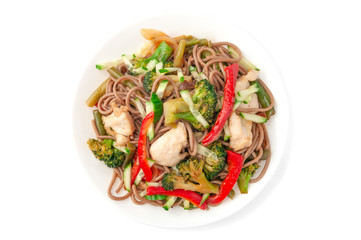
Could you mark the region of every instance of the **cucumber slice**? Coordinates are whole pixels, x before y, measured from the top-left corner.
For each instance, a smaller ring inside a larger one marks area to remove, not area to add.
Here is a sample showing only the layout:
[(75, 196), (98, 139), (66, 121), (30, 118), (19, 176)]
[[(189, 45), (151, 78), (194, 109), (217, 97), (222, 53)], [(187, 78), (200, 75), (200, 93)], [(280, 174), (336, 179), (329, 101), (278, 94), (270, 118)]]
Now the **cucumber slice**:
[(156, 73), (159, 74), (160, 74), (159, 70), (162, 69), (163, 69), (163, 62), (158, 62), (160, 63), (157, 63), (155, 67), (156, 69)]
[(207, 76), (202, 72), (198, 75), (200, 76), (202, 80), (204, 79), (208, 80)]
[(167, 68), (163, 68), (169, 72), (176, 72), (177, 70), (177, 72), (181, 70), (180, 68), (174, 67), (171, 67)]
[(167, 80), (162, 80), (164, 81), (160, 81), (162, 82), (160, 83), (156, 92), (156, 95), (160, 98), (158, 99), (162, 99), (164, 92), (167, 86), (169, 81)]
[(217, 155), (212, 151), (206, 147), (205, 147), (202, 145), (198, 143), (197, 148), (197, 153), (206, 157), (208, 157), (212, 158), (216, 160), (218, 159)]
[(231, 136), (229, 125), (229, 124), (228, 120), (227, 120), (224, 126), (224, 141), (228, 141)]
[(123, 60), (122, 59), (118, 59), (116, 60), (110, 61), (97, 64), (96, 63), (96, 67), (98, 70), (102, 70), (107, 69), (111, 67), (116, 66), (123, 62)]
[(155, 122), (159, 121), (163, 113), (163, 104), (162, 102), (156, 93), (153, 92), (151, 96), (152, 111), (154, 111), (154, 118), (153, 122)]
[(192, 75), (195, 79), (197, 81), (203, 80), (202, 79), (201, 77), (196, 70), (196, 68), (192, 66), (190, 66), (189, 69)]
[(236, 97), (237, 101), (244, 101), (253, 93), (255, 93), (259, 91), (259, 88), (257, 87), (257, 83), (252, 84), (249, 88), (248, 88), (237, 92)]
[(181, 70), (178, 70), (177, 75), (181, 83), (182, 82), (184, 81), (184, 76)]
[[(145, 175), (142, 169), (140, 169), (140, 170), (135, 180), (134, 179), (134, 184), (137, 185), (138, 185)], [(154, 165), (155, 161), (150, 159), (147, 159), (149, 167), (152, 167)]]
[(136, 107), (140, 113), (143, 119), (144, 117), (145, 119), (146, 114), (145, 110), (139, 98), (137, 98), (134, 100), (135, 102)]
[(156, 66), (156, 65), (158, 62), (159, 61), (155, 59), (151, 59), (153, 60), (150, 60), (146, 67), (148, 70), (148, 71), (152, 71)]
[(254, 114), (244, 113), (240, 112), (240, 116), (245, 119), (248, 120), (258, 123), (263, 123), (267, 122), (267, 118)]
[(190, 110), (192, 114), (202, 125), (204, 127), (207, 129), (209, 126), (209, 124), (201, 114), (195, 109), (192, 99), (190, 95), (189, 90), (184, 90), (180, 91), (180, 94), (183, 99), (187, 104), (188, 105)]
[(138, 74), (143, 74), (147, 72), (149, 70), (145, 67), (141, 67), (141, 68), (134, 69), (134, 72)]
[(189, 210), (190, 208), (190, 202), (188, 200), (184, 200), (183, 202), (183, 206), (185, 210)]
[(124, 53), (121, 57), (121, 58), (126, 65), (128, 69), (129, 70), (133, 69), (133, 65), (132, 64), (128, 58)]
[(169, 197), (167, 201), (163, 207), (167, 212), (173, 205), (176, 201), (177, 199), (178, 198), (174, 196), (170, 196), (172, 197)]
[[(154, 129), (154, 123), (152, 122), (149, 127), (147, 133), (147, 135), (150, 141), (151, 140), (153, 139), (155, 134)], [(153, 104), (150, 102), (146, 102), (146, 113), (148, 114), (153, 111)]]
[(202, 195), (202, 199), (200, 203), (201, 206), (206, 200), (207, 200), (210, 195), (210, 193), (206, 193)]
[(125, 189), (129, 192), (130, 192), (131, 188), (131, 163), (130, 163), (124, 168), (124, 172), (123, 176)]
[(144, 199), (156, 201), (157, 200), (164, 200), (168, 197), (165, 195), (145, 195), (144, 197), (146, 198)]

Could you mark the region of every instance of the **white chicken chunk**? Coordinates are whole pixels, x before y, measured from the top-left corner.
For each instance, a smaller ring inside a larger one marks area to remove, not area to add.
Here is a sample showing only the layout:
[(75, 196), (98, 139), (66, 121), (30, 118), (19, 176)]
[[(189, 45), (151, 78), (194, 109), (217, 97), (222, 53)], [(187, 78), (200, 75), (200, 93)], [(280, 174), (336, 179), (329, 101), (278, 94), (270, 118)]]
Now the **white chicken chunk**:
[(126, 145), (130, 140), (128, 136), (132, 135), (135, 129), (133, 120), (128, 111), (127, 107), (123, 106), (119, 107), (117, 107), (115, 103), (112, 103), (111, 107), (113, 108), (113, 113), (108, 116), (103, 116), (102, 118), (106, 132), (116, 138), (115, 145), (119, 147)]
[(179, 122), (176, 128), (171, 129), (162, 136), (155, 141), (150, 147), (150, 154), (153, 160), (155, 160), (157, 164), (168, 166), (174, 166), (187, 156), (187, 153), (180, 154), (181, 150), (188, 144), (187, 137), (187, 132), (184, 123)]
[(229, 119), (229, 126), (231, 134), (230, 141), (230, 147), (235, 151), (237, 151), (250, 146), (252, 143), (252, 121), (246, 120), (242, 118), (237, 114), (233, 111)]
[[(252, 81), (256, 80), (258, 75), (258, 71), (252, 69), (245, 75), (238, 79), (236, 83), (235, 90), (236, 94), (239, 91), (244, 90), (250, 87), (250, 85), (249, 81)], [(238, 108), (238, 109), (257, 108), (259, 107), (258, 102), (258, 98), (256, 93), (252, 93), (251, 96), (251, 101), (250, 101), (247, 103), (241, 103)]]

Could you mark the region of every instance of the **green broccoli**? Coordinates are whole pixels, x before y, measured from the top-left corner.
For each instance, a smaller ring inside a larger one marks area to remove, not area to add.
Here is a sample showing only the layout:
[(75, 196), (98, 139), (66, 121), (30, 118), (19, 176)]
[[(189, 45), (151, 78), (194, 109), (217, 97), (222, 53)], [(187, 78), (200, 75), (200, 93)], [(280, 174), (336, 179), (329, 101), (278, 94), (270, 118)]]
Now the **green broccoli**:
[(202, 193), (213, 193), (218, 194), (219, 190), (217, 186), (208, 181), (203, 171), (204, 164), (204, 160), (200, 160), (196, 158), (192, 157), (189, 158), (185, 160), (184, 160), (177, 164), (177, 168), (179, 172), (180, 176), (182, 176), (185, 181), (189, 182), (193, 182), (193, 183), (198, 185), (198, 190), (195, 190)]
[(214, 86), (208, 80), (204, 79), (202, 80), (197, 82), (195, 86), (195, 90), (192, 99), (195, 106), (195, 107), (209, 123), (213, 123), (215, 110), (216, 109), (217, 101), (218, 101), (216, 92)]
[[(197, 109), (210, 125), (214, 123), (216, 119), (215, 117), (216, 111), (217, 99), (217, 95), (213, 85), (207, 80), (203, 79), (195, 84), (195, 90), (193, 95), (192, 100), (196, 109)], [(203, 125), (197, 120), (189, 110), (189, 107), (185, 112), (183, 105), (187, 106), (185, 102), (180, 99), (177, 103), (180, 101), (184, 103), (180, 108), (172, 107), (173, 112), (166, 114), (166, 123), (170, 123), (180, 119), (187, 121), (192, 124), (195, 129), (199, 131), (204, 131), (205, 129)], [(165, 106), (165, 113), (167, 112)]]
[(206, 157), (205, 160), (204, 172), (207, 179), (209, 180), (213, 180), (224, 168), (226, 164), (226, 152), (221, 143), (217, 142), (213, 143), (207, 147), (209, 149), (216, 154), (217, 158), (218, 159), (215, 159), (211, 157)]
[(143, 86), (146, 92), (150, 94), (151, 92), (154, 81), (158, 78), (157, 77), (156, 73), (152, 71), (148, 71), (145, 75), (143, 79)]
[(193, 183), (186, 178), (179, 174), (175, 171), (174, 170), (170, 173), (168, 173), (164, 174), (164, 176), (162, 180), (162, 185), (166, 191), (167, 190), (181, 189), (205, 193), (210, 192), (201, 185)]
[(255, 163), (243, 169), (242, 170), (237, 181), (238, 186), (241, 193), (248, 193), (248, 185), (251, 178), (254, 174), (256, 170), (260, 167), (257, 163)]
[(113, 140), (109, 139), (105, 139), (101, 141), (94, 139), (89, 139), (87, 143), (88, 143), (90, 149), (93, 153), (95, 157), (101, 161), (103, 161), (109, 168), (113, 168), (120, 167), (124, 161), (126, 157), (125, 153), (112, 146), (113, 142)]

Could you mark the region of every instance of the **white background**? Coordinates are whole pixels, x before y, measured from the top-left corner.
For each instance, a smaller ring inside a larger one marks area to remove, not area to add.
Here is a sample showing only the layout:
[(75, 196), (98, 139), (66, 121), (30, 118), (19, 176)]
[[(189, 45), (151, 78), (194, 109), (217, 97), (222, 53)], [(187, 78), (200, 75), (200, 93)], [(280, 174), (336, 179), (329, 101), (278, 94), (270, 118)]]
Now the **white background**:
[[(232, 239), (314, 239), (319, 238), (360, 239), (361, 198), (360, 193), (360, 117), (359, 104), (361, 81), (359, 72), (361, 61), (360, 8), (356, 1), (246, 1), (200, 2), (184, 0), (180, 2), (162, 1), (97, 1), (43, 1), (2, 1), (0, 9), (0, 30), (1, 108), (0, 239), (94, 239), (125, 238), (124, 234), (129, 234), (127, 239), (157, 239), (161, 238), (184, 239)], [(152, 227), (135, 222), (119, 213), (105, 194), (100, 194), (92, 184), (82, 168), (73, 145), (72, 124), (72, 115), (73, 100), (77, 85), (89, 61), (100, 46), (123, 27), (135, 20), (170, 12), (180, 13), (209, 14), (222, 17), (236, 23), (252, 35), (265, 47), (276, 63), (285, 82), (292, 111), (289, 139), (282, 163), (271, 183), (259, 197), (245, 209), (222, 221), (204, 227), (182, 230)]]

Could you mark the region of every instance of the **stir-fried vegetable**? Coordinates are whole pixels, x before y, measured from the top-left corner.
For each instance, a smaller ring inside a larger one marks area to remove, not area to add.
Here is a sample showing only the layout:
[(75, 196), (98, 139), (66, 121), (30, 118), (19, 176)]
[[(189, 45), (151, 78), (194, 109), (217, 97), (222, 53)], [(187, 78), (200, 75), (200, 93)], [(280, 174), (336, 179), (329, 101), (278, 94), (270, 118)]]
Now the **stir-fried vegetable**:
[(108, 78), (92, 93), (86, 101), (86, 103), (89, 107), (93, 107), (105, 93), (106, 91), (106, 87), (108, 82), (110, 78)]
[(178, 45), (177, 53), (176, 54), (174, 60), (174, 67), (181, 67), (183, 64), (183, 57), (186, 44), (186, 41), (185, 40), (181, 40)]

